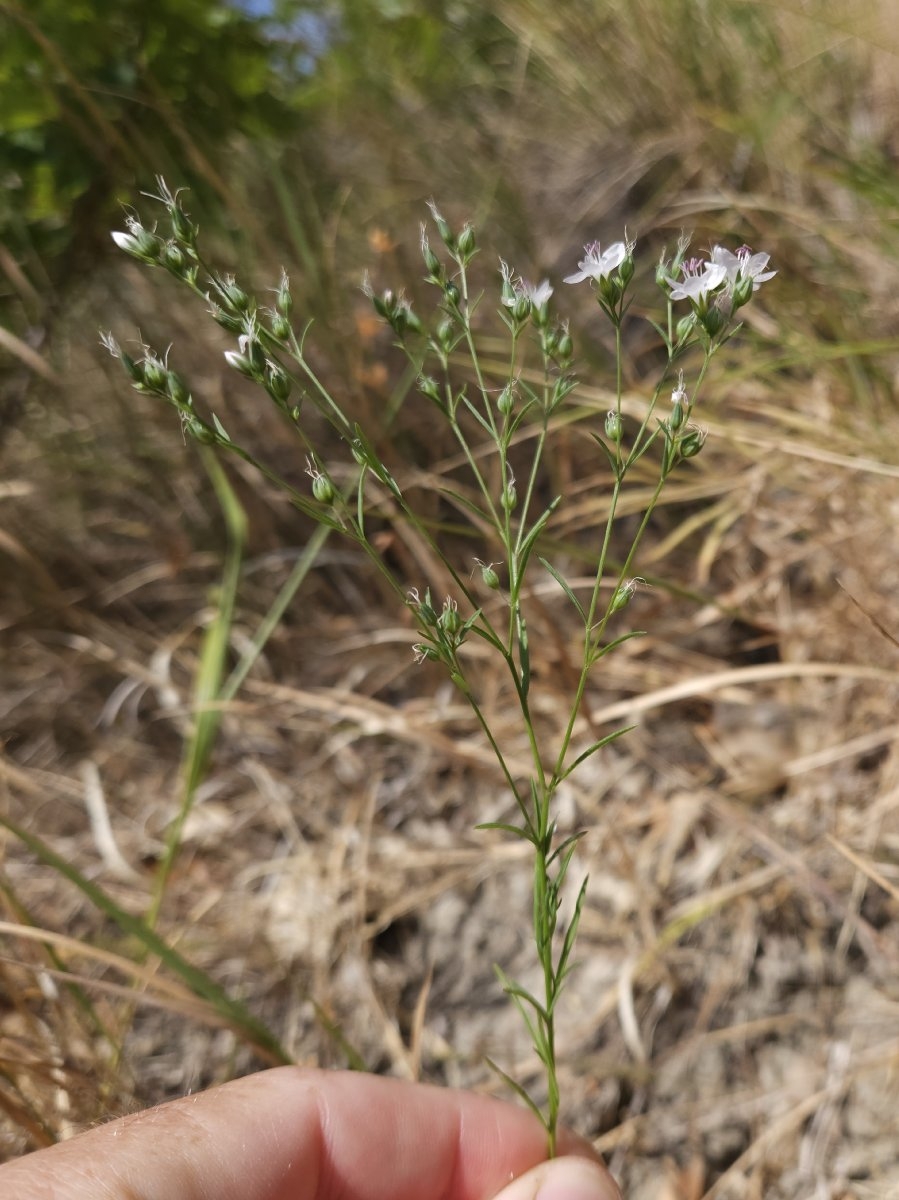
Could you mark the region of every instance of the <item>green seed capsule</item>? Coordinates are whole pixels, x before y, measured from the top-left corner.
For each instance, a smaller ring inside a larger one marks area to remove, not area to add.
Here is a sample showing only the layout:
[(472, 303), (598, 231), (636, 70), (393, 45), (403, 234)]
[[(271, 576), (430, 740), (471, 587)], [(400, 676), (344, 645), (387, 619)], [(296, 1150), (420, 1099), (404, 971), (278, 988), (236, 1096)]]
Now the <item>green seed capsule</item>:
[(515, 395), (513, 387), (507, 384), (500, 393), (496, 401), (496, 405), (497, 409), (502, 415), (507, 416), (511, 413), (514, 406)]
[(504, 509), (508, 512), (514, 511), (517, 506), (518, 500), (517, 491), (514, 483), (510, 483), (505, 490), (501, 498), (501, 502)]
[(330, 504), (334, 498), (334, 489), (329, 479), (324, 474), (318, 474), (313, 478), (312, 487), (313, 496), (319, 503), (326, 504)]
[(443, 631), (449, 635), (452, 636), (459, 632), (462, 623), (459, 615), (457, 606), (451, 601), (447, 600), (444, 604), (442, 612), (438, 620), (438, 624)]
[(144, 360), (143, 367), (144, 384), (154, 391), (161, 391), (166, 388), (168, 373), (164, 365), (158, 358), (151, 357)]
[(289, 338), (291, 331), (291, 326), (289, 320), (284, 316), (280, 314), (274, 314), (271, 320), (271, 330), (274, 336), (281, 341), (285, 341)]
[(214, 431), (207, 426), (197, 418), (191, 416), (186, 423), (186, 427), (189, 433), (199, 442), (207, 445), (215, 443), (217, 439)]
[(694, 457), (701, 451), (706, 439), (706, 435), (698, 429), (695, 429), (690, 431), (683, 436), (678, 444), (678, 449), (681, 455), (685, 460)]
[(609, 411), (605, 420), (605, 432), (607, 437), (616, 444), (620, 442), (623, 435), (623, 423), (621, 418), (615, 411)]
[(500, 582), (498, 574), (490, 563), (481, 567), (482, 579), (485, 585), (492, 590), (498, 590), (500, 586)]

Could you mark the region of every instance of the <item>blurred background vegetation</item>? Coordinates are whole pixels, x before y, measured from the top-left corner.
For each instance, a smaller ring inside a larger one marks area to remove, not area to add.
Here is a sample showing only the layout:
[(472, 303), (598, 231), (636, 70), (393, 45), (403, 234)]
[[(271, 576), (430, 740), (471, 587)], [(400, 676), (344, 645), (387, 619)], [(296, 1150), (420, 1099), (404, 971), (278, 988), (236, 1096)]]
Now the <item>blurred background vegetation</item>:
[[(636, 235), (647, 281), (662, 247), (694, 228), (699, 246), (724, 240), (769, 252), (779, 273), (727, 363), (728, 404), (709, 411), (731, 465), (709, 453), (706, 481), (742, 472), (768, 503), (796, 504), (798, 539), (826, 491), (823, 475), (803, 484), (794, 462), (872, 463), (888, 478), (898, 465), (893, 437), (899, 356), (899, 34), (891, 0), (558, 0), (246, 0), (118, 0), (0, 0), (0, 607), (6, 667), (3, 719), (10, 811), (21, 816), (28, 779), (66, 778), (93, 751), (116, 682), (79, 657), (102, 621), (117, 662), (147, 662), (198, 627), (225, 540), (220, 509), (191, 447), (152, 402), (131, 392), (96, 345), (98, 326), (166, 348), (205, 400), (233, 402), (242, 434), (278, 458), (292, 455), (280, 426), (225, 377), (220, 331), (198, 332), (198, 313), (115, 250), (108, 231), (122, 227), (123, 204), (151, 216), (155, 176), (186, 189), (209, 256), (235, 270), (248, 291), (274, 288), (282, 265), (290, 272), (297, 308), (315, 320), (309, 350), (326, 381), (371, 426), (409, 385), (358, 289), (366, 269), (379, 286), (419, 286), (418, 226), (433, 195), (455, 223), (471, 218), (488, 244), (532, 280), (567, 273), (585, 241)], [(103, 768), (119, 780), (145, 769), (153, 788), (176, 775), (182, 742), (158, 721), (139, 750), (107, 749)], [(299, 542), (296, 515), (237, 477), (254, 555)], [(53, 1138), (64, 1125), (5, 1067), (17, 1108), (12, 1150)], [(687, 507), (671, 517), (669, 556), (658, 569), (681, 588), (705, 588), (712, 547), (677, 558), (679, 521), (703, 519)], [(571, 314), (584, 375), (605, 353), (589, 296), (574, 288), (560, 299)], [(637, 389), (656, 363), (654, 350), (635, 326), (630, 333), (628, 387)], [(74, 835), (84, 817), (72, 803), (36, 823), (45, 834)], [(391, 434), (413, 458), (432, 433), (411, 419)], [(257, 573), (246, 572), (242, 604), (263, 613), (272, 599)], [(8, 910), (25, 922), (33, 913), (4, 876)], [(717, 550), (739, 515), (723, 511), (713, 541)], [(113, 1092), (100, 1090), (78, 1113), (89, 1120)], [(146, 1099), (180, 1086), (171, 1078), (151, 1095), (134, 1084), (128, 1096)], [(797, 456), (778, 468), (773, 446)], [(735, 580), (748, 567), (732, 547)]]

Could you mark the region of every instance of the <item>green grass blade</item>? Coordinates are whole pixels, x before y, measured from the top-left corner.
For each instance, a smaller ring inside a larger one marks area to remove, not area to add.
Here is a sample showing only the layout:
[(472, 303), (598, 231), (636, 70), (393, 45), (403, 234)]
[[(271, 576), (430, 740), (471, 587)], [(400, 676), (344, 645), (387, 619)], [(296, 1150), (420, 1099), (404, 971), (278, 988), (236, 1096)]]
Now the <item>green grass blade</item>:
[(90, 881), (35, 834), (26, 831), (0, 814), (0, 824), (22, 842), (46, 865), (70, 882), (125, 933), (139, 941), (147, 953), (155, 955), (199, 997), (205, 1000), (268, 1061), (277, 1064), (289, 1064), (292, 1060), (269, 1029), (254, 1017), (242, 1003), (229, 996), (220, 985), (202, 970), (192, 964), (164, 941), (146, 922), (123, 909), (101, 887)]

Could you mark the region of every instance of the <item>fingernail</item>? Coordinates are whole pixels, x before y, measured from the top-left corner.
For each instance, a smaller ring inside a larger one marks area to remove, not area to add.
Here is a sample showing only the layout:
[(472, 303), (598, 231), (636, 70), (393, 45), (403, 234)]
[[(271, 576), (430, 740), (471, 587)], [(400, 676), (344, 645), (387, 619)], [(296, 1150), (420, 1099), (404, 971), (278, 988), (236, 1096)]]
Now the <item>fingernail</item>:
[(518, 1178), (498, 1195), (495, 1200), (620, 1200), (620, 1193), (607, 1171), (599, 1164), (585, 1158), (567, 1157), (544, 1163)]

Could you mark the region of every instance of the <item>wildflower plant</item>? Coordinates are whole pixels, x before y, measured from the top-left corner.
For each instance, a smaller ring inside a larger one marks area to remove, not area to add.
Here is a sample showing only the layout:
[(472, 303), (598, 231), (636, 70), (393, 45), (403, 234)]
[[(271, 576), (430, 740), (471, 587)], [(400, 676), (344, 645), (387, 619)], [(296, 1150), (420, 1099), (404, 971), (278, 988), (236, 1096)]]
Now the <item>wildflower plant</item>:
[[(309, 485), (286, 479), (230, 437), (218, 415), (199, 412), (186, 382), (148, 345), (132, 356), (108, 333), (101, 339), (139, 391), (157, 396), (175, 410), (187, 436), (242, 458), (283, 489), (300, 511), (356, 543), (417, 622), (414, 661), (439, 664), (470, 707), (497, 761), (509, 793), (509, 818), (484, 825), (530, 844), (533, 854), (532, 930), (541, 983), (534, 991), (496, 967), (500, 983), (521, 1015), (543, 1068), (546, 1095), (537, 1097), (499, 1071), (544, 1124), (550, 1154), (555, 1153), (560, 1104), (556, 1051), (558, 1003), (570, 970), (587, 881), (581, 882), (571, 914), (562, 919), (563, 891), (581, 833), (559, 834), (556, 815), (558, 788), (588, 759), (628, 730), (621, 729), (584, 744), (578, 719), (591, 675), (608, 655), (640, 631), (620, 630), (616, 616), (628, 606), (640, 580), (632, 574), (642, 539), (670, 476), (703, 450), (705, 435), (692, 421), (712, 358), (738, 328), (737, 314), (771, 276), (767, 255), (715, 246), (707, 258), (688, 257), (689, 241), (682, 237), (671, 260), (664, 255), (654, 271), (663, 315), (654, 325), (665, 352), (665, 363), (641, 419), (626, 421), (622, 408), (623, 330), (633, 298), (636, 242), (627, 237), (604, 248), (590, 244), (566, 284), (588, 284), (615, 337), (614, 405), (591, 438), (610, 469), (607, 515), (593, 542), (590, 587), (582, 595), (540, 551), (562, 496), (543, 507), (538, 500), (555, 417), (575, 390), (573, 335), (551, 305), (555, 291), (547, 280), (532, 285), (501, 260), (496, 314), (508, 333), (509, 354), (501, 378), (486, 370), (479, 342), (485, 294), (474, 291), (472, 265), (479, 248), (471, 225), (455, 230), (431, 202), (431, 226), (422, 226), (420, 245), (426, 279), (436, 296), (432, 314), (421, 316), (402, 292), (377, 291), (366, 278), (363, 289), (416, 370), (418, 394), (435, 410), (459, 446), (472, 486), (466, 494), (446, 488), (448, 498), (471, 516), (481, 544), (473, 563), (457, 561), (440, 543), (404, 492), (402, 470), (388, 462), (316, 375), (304, 351), (306, 330), (296, 326), (289, 280), (283, 273), (266, 304), (203, 261), (197, 232), (179, 197), (160, 180), (157, 200), (165, 211), (165, 230), (149, 229), (133, 214), (114, 239), (121, 249), (148, 265), (160, 267), (204, 302), (212, 318), (235, 337), (235, 347), (224, 354), (228, 366), (262, 388), (301, 442)], [(548, 733), (536, 725), (528, 625), (529, 580), (540, 570), (550, 573), (571, 607), (580, 632), (580, 664), (562, 727)], [(369, 514), (385, 500), (428, 544), (452, 578), (454, 593), (439, 598), (399, 578), (368, 535)], [(483, 710), (465, 646), (477, 638), (502, 662), (530, 751), (530, 772), (520, 778)], [(610, 574), (610, 553), (621, 502), (634, 466), (654, 461), (656, 480), (621, 565)], [(313, 403), (337, 434), (345, 462), (329, 470), (334, 454), (316, 445), (302, 406)], [(512, 443), (527, 447), (526, 468), (512, 471)]]

